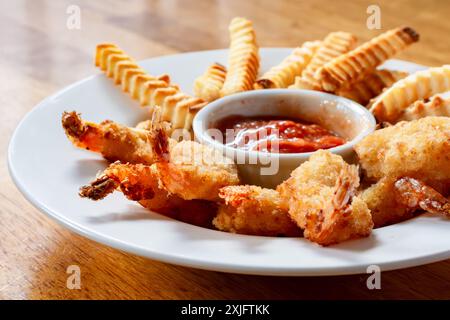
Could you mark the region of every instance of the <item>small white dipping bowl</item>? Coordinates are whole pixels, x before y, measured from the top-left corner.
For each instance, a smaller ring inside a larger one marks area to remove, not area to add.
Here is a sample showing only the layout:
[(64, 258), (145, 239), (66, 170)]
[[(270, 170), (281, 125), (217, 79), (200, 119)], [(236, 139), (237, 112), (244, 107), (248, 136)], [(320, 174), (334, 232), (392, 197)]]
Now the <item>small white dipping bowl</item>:
[(346, 139), (347, 143), (343, 145), (328, 149), (330, 152), (341, 155), (348, 162), (354, 162), (354, 153), (353, 146), (364, 137), (374, 131), (376, 122), (372, 114), (364, 107), (348, 99), (333, 95), (316, 91), (293, 89), (271, 89), (250, 91), (232, 95), (214, 101), (198, 112), (193, 121), (193, 128), (196, 139), (201, 143), (208, 145), (218, 150), (235, 161), (238, 167), (239, 173), (243, 183), (258, 185), (263, 187), (274, 188), (289, 177), (290, 173), (302, 163), (308, 160), (313, 152), (301, 153), (273, 153), (245, 150), (223, 145), (222, 140), (216, 140), (212, 137), (219, 130), (213, 130), (222, 119), (235, 115), (247, 117), (268, 116), (282, 116), (288, 118), (295, 118), (320, 125)]

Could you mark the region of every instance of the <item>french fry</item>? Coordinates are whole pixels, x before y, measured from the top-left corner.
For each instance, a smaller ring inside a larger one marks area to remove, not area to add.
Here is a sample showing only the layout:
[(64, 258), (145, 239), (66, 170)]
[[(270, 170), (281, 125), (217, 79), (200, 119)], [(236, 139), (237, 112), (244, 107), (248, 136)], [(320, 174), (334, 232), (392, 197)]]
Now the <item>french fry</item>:
[(261, 78), (257, 80), (254, 86), (255, 89), (284, 88), (286, 88), (294, 82), (296, 76), (299, 76), (304, 69), (309, 63), (312, 57), (320, 44), (319, 40), (310, 42), (305, 42), (302, 46), (297, 48), (279, 64), (273, 67), (264, 74)]
[(296, 77), (295, 82), (290, 88), (317, 90), (322, 90), (321, 85), (319, 81), (314, 78), (315, 72), (324, 65), (335, 58), (352, 50), (356, 44), (357, 38), (349, 32), (332, 32), (326, 36), (321, 44), (318, 48), (308, 66), (303, 71), (300, 77)]
[(418, 119), (423, 118), (429, 116), (443, 116), (450, 117), (450, 98), (443, 98), (437, 95), (431, 98), (428, 102), (421, 100), (415, 102), (411, 105), (405, 109), (404, 113), (400, 116), (399, 121), (409, 121)]
[(220, 97), (220, 91), (223, 86), (227, 72), (225, 67), (218, 63), (214, 63), (207, 69), (205, 73), (196, 79), (194, 83), (194, 94), (198, 97), (206, 101), (210, 102), (215, 100)]
[(407, 76), (408, 74), (404, 72), (387, 70), (377, 70), (367, 76), (361, 80), (355, 83), (349, 88), (341, 89), (337, 90), (337, 95), (342, 96), (355, 101), (363, 105), (367, 105), (371, 99), (379, 95), (384, 89), (389, 87), (399, 80)]
[(411, 27), (402, 27), (390, 30), (361, 45), (355, 49), (345, 54), (338, 57), (327, 63), (316, 72), (315, 77), (321, 84), (324, 90), (331, 92), (335, 92), (342, 87), (349, 86), (362, 78), (386, 60), (390, 58), (413, 43), (419, 41), (419, 35)]
[(244, 18), (237, 17), (232, 20), (229, 27), (230, 39), (230, 45), (228, 61), (228, 71), (222, 88), (220, 92), (222, 97), (224, 96), (239, 92), (253, 89), (253, 85), (257, 77), (260, 61), (254, 28), (251, 21)]
[[(195, 113), (205, 105), (203, 99), (194, 98), (181, 92), (177, 84), (170, 84), (170, 77), (167, 75), (154, 76), (149, 74), (142, 68), (128, 55), (121, 49), (114, 44), (106, 43), (97, 45), (95, 56), (95, 65), (105, 72), (107, 76), (113, 79), (115, 84), (121, 85), (122, 90), (129, 93), (133, 99), (139, 101), (142, 106), (149, 106), (152, 113), (155, 106), (161, 106), (165, 115), (164, 119), (172, 124), (172, 129), (185, 129), (190, 130), (192, 126), (192, 120)], [(172, 96), (181, 96), (182, 98), (173, 103)]]
[(394, 123), (400, 118), (405, 110), (417, 100), (427, 99), (437, 94), (450, 90), (450, 65), (445, 65), (441, 67), (430, 68), (426, 70), (417, 72), (397, 82), (381, 94), (370, 103), (370, 110), (380, 122), (384, 121)]

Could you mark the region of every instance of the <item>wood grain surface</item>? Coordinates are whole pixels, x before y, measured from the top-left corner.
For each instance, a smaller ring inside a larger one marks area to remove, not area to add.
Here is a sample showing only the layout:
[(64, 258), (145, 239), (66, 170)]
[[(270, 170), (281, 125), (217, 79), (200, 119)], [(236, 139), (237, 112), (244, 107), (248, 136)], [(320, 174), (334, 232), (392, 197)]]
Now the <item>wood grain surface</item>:
[[(52, 221), (26, 201), (13, 184), (7, 172), (6, 151), (10, 137), (18, 122), (42, 99), (69, 84), (97, 72), (92, 64), (94, 45), (99, 42), (114, 41), (138, 59), (189, 51), (223, 48), (228, 45), (227, 28), (229, 20), (236, 15), (246, 16), (254, 21), (259, 45), (266, 47), (294, 47), (306, 40), (319, 39), (334, 30), (353, 31), (362, 41), (380, 33), (366, 28), (367, 8), (371, 1), (342, 0), (288, 1), (199, 0), (121, 1), (24, 1), (12, 1), (0, 0), (0, 6), (0, 104), (1, 108), (0, 143), (0, 298), (5, 299), (230, 299), (333, 299), (337, 298), (374, 299), (396, 298), (409, 299), (431, 298), (450, 299), (450, 260), (419, 267), (382, 273), (381, 290), (368, 290), (366, 286), (367, 275), (314, 278), (302, 278), (247, 276), (197, 270), (165, 264), (118, 251), (78, 236)], [(450, 62), (450, 0), (402, 1), (378, 0), (381, 10), (383, 30), (405, 24), (415, 28), (421, 33), (421, 41), (398, 57), (428, 65), (439, 65)], [(81, 269), (81, 290), (71, 290), (66, 288), (66, 270), (69, 265), (78, 265)], [(68, 6), (75, 4), (81, 8), (81, 29), (69, 30), (66, 26)]]

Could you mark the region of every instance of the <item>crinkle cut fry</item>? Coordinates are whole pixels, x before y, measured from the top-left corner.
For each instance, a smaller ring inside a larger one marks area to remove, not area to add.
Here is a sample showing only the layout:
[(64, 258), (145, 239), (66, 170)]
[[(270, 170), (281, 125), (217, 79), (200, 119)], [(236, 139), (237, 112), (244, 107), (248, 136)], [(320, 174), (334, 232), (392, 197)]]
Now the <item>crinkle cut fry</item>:
[(399, 121), (411, 121), (430, 116), (441, 116), (450, 117), (450, 98), (443, 98), (438, 95), (431, 97), (429, 101), (419, 100), (415, 102), (411, 105), (405, 109), (401, 116), (400, 115)]
[(352, 50), (356, 46), (357, 39), (353, 34), (346, 32), (330, 32), (317, 49), (310, 62), (302, 73), (300, 77), (296, 77), (295, 82), (292, 86), (292, 88), (318, 90), (322, 90), (320, 82), (314, 77), (317, 70), (319, 69), (328, 62)]
[(445, 66), (432, 68), (414, 73), (394, 84), (371, 102), (370, 107), (371, 112), (374, 114), (378, 121), (384, 121), (394, 123), (400, 119), (403, 113), (410, 105), (419, 100), (427, 99), (437, 94), (450, 90), (450, 65), (443, 65)]
[(256, 82), (254, 86), (255, 89), (284, 88), (286, 88), (294, 82), (296, 77), (299, 76), (304, 69), (309, 63), (315, 52), (320, 45), (320, 41), (315, 41), (311, 42), (305, 42), (302, 46), (297, 48), (279, 64), (270, 69), (260, 78)]
[(411, 27), (400, 27), (386, 32), (359, 46), (353, 50), (332, 60), (319, 69), (315, 74), (315, 78), (319, 81), (324, 90), (331, 92), (335, 92), (339, 89), (344, 87), (349, 86), (359, 80), (386, 60), (390, 58), (411, 44), (419, 40), (419, 36)]
[(394, 83), (408, 75), (407, 73), (398, 71), (392, 71), (384, 69), (382, 70), (376, 70), (351, 86), (347, 88), (338, 90), (336, 95), (342, 96), (355, 101), (363, 105), (367, 105), (371, 99), (381, 94), (383, 90), (393, 85)]
[(218, 63), (213, 63), (205, 72), (205, 73), (197, 78), (194, 83), (194, 92), (197, 97), (202, 99), (208, 102), (214, 101), (220, 97), (220, 90), (222, 89), (226, 76), (227, 71), (225, 67)]
[(220, 92), (221, 96), (225, 96), (235, 93), (252, 89), (257, 76), (260, 62), (258, 47), (255, 34), (251, 20), (237, 17), (232, 20), (229, 27), (230, 39), (230, 46), (228, 58), (228, 69), (223, 86)]
[[(107, 76), (113, 78), (115, 83), (121, 85), (124, 92), (129, 92), (132, 98), (138, 100), (142, 106), (149, 106), (152, 113), (155, 106), (163, 106), (166, 120), (172, 123), (172, 129), (182, 129), (191, 130), (192, 124), (192, 120), (198, 110), (202, 108), (205, 104), (203, 100), (198, 99), (196, 105), (189, 109), (188, 113), (182, 113), (185, 117), (183, 122), (179, 119), (183, 116), (176, 111), (184, 108), (177, 108), (177, 104), (168, 106), (166, 100), (175, 95), (182, 93), (177, 84), (170, 84), (170, 79), (168, 75), (154, 76), (147, 73), (129, 56), (122, 50), (114, 44), (99, 44), (96, 49), (95, 60), (95, 64), (102, 70), (106, 72)], [(179, 101), (179, 103), (185, 104), (186, 100), (192, 101), (193, 98), (183, 93), (184, 98)]]

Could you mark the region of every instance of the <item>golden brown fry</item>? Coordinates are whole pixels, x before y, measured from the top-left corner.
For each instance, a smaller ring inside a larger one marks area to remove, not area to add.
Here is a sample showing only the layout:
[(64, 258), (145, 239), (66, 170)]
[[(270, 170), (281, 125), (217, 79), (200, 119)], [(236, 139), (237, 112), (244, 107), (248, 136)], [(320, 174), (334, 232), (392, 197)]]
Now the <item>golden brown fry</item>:
[(443, 98), (437, 95), (430, 98), (428, 102), (421, 100), (415, 102), (404, 110), (404, 111), (398, 120), (401, 121), (409, 121), (418, 119), (423, 118), (429, 116), (443, 116), (450, 117), (450, 98)]
[(427, 99), (437, 94), (450, 90), (450, 65), (443, 65), (445, 66), (434, 68), (430, 68), (426, 70), (417, 72), (399, 81), (385, 91), (371, 102), (370, 110), (376, 117), (380, 121), (387, 121), (393, 123), (399, 120), (405, 110), (417, 100)]
[(229, 27), (230, 39), (230, 46), (228, 60), (228, 71), (221, 92), (221, 96), (224, 96), (239, 92), (253, 89), (253, 85), (257, 77), (260, 61), (254, 28), (251, 21), (244, 18), (237, 17), (232, 20)]
[(408, 74), (404, 72), (397, 71), (383, 70), (376, 70), (359, 81), (353, 84), (350, 88), (340, 89), (336, 93), (337, 95), (342, 96), (355, 101), (363, 105), (367, 105), (371, 99), (377, 96), (385, 89), (389, 87), (399, 80), (407, 76)]
[[(101, 154), (109, 161), (114, 161), (119, 160), (123, 162), (151, 164), (159, 157), (155, 153), (154, 148), (158, 143), (156, 134), (158, 130), (145, 130), (127, 127), (108, 120), (99, 124), (83, 120), (75, 111), (70, 112), (64, 112), (62, 116), (62, 125), (67, 136), (75, 146)], [(170, 146), (174, 145), (176, 141), (169, 139)]]
[[(193, 117), (206, 103), (201, 99), (192, 97), (181, 92), (177, 84), (170, 84), (170, 79), (168, 75), (156, 76), (150, 75), (143, 69), (137, 65), (135, 61), (122, 50), (113, 44), (101, 44), (96, 47), (95, 63), (100, 69), (106, 72), (107, 76), (113, 78), (116, 84), (120, 84), (124, 92), (129, 92), (132, 98), (138, 100), (142, 105), (151, 107), (151, 113), (156, 105), (163, 107), (164, 119), (172, 123), (172, 129), (182, 129), (191, 130)], [(175, 95), (183, 96), (175, 104), (171, 98)]]
[(312, 155), (309, 160), (293, 171), (290, 178), (276, 188), (280, 193), (282, 200), (286, 205), (292, 218), (304, 231), (305, 238), (325, 246), (355, 238), (368, 236), (371, 232), (373, 224), (369, 209), (363, 200), (355, 194), (359, 184), (358, 168), (353, 165), (349, 165), (339, 156), (324, 150), (319, 150)]
[(261, 78), (257, 80), (254, 86), (255, 89), (284, 88), (286, 88), (294, 82), (296, 76), (299, 76), (304, 69), (309, 63), (312, 57), (320, 44), (319, 40), (314, 42), (305, 42), (302, 46), (297, 48), (279, 64), (268, 70)]
[(335, 92), (339, 89), (344, 87), (349, 86), (359, 80), (386, 60), (390, 58), (411, 44), (419, 40), (419, 36), (411, 27), (402, 27), (400, 28), (392, 29), (361, 45), (355, 49), (330, 61), (317, 71), (315, 78), (319, 80), (324, 90), (331, 92)]
[(439, 182), (445, 183), (450, 181), (450, 118), (444, 117), (428, 117), (408, 122), (400, 122), (393, 126), (378, 130), (363, 139), (355, 146), (355, 150), (359, 157), (361, 166), (366, 172), (368, 177), (376, 180), (386, 177), (398, 178), (406, 176), (419, 179), (432, 186)]
[(218, 214), (213, 221), (214, 226), (220, 230), (234, 233), (267, 236), (301, 236), (301, 229), (290, 218), (287, 210), (281, 207), (281, 200), (277, 191), (270, 189), (264, 189), (257, 186), (243, 185), (238, 186), (231, 186), (225, 187), (220, 190), (219, 195), (225, 202), (219, 206)]
[(314, 76), (317, 70), (330, 61), (353, 49), (357, 40), (355, 36), (347, 32), (331, 32), (321, 43), (310, 62), (302, 73), (300, 77), (296, 77), (295, 82), (290, 88), (317, 90), (322, 90), (320, 82), (314, 78)]
[(223, 86), (227, 72), (225, 67), (218, 63), (214, 63), (207, 69), (205, 73), (196, 79), (194, 83), (194, 93), (197, 97), (202, 99), (208, 102), (214, 101), (220, 97), (220, 91)]

